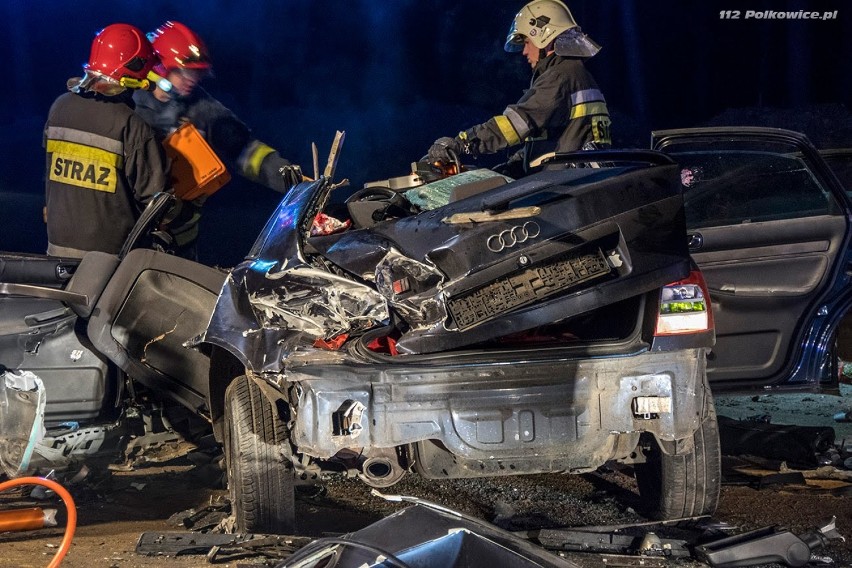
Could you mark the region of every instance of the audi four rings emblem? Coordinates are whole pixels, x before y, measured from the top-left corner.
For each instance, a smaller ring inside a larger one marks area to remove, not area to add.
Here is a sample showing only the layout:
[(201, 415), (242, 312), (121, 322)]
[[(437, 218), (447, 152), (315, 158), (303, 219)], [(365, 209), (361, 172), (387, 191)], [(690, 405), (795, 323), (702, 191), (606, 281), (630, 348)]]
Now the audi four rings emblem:
[(540, 227), (535, 221), (529, 221), (521, 225), (517, 225), (510, 228), (489, 236), (486, 242), (487, 248), (493, 252), (500, 252), (506, 249), (511, 248), (518, 244), (523, 243), (530, 239), (536, 238), (540, 233)]

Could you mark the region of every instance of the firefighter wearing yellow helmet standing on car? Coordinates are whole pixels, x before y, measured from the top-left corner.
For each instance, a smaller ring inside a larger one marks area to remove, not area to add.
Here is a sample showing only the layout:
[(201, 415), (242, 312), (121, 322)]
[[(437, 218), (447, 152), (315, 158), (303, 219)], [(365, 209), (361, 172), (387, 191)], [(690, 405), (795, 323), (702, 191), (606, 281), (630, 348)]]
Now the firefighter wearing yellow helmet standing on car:
[[(206, 45), (194, 31), (179, 22), (167, 21), (148, 36), (160, 60), (154, 71), (165, 78), (153, 92), (137, 92), (134, 98), (137, 113), (164, 138), (185, 122), (191, 122), (226, 165), (248, 179), (282, 193), (303, 180), (300, 167), (283, 158), (275, 149), (254, 138), (249, 128), (231, 111), (199, 86), (200, 82), (212, 73), (212, 63)], [(197, 257), (196, 242), (203, 198), (185, 204), (180, 217), (171, 223), (171, 232), (176, 242), (178, 255), (193, 258)]]
[(506, 52), (523, 52), (533, 69), (531, 86), (516, 104), (509, 105), (501, 114), (459, 133), (456, 137), (442, 137), (435, 141), (427, 153), (430, 162), (451, 162), (451, 151), (461, 157), (465, 155), (475, 158), (481, 154), (492, 154), (524, 142), (524, 149), (514, 154), (507, 163), (495, 168), (513, 177), (524, 176), (529, 161), (549, 151), (564, 152), (586, 149), (606, 148), (611, 144), (609, 115), (604, 97), (593, 77), (585, 68), (583, 61), (594, 56), (601, 48), (583, 33), (566, 5), (558, 0), (534, 0), (524, 6), (514, 18), (505, 45)]

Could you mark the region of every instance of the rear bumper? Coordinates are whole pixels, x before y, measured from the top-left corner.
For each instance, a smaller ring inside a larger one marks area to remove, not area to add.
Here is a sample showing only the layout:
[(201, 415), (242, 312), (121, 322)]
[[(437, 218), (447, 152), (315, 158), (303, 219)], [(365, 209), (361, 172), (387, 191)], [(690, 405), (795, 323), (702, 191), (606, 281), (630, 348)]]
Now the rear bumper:
[[(538, 471), (595, 468), (611, 458), (627, 457), (641, 432), (650, 432), (664, 441), (687, 438), (699, 427), (703, 395), (705, 362), (704, 349), (698, 349), (579, 360), (557, 359), (469, 365), (419, 366), (363, 365), (304, 366), (288, 373), (286, 379), (297, 394), (292, 440), (298, 451), (317, 458), (328, 458), (345, 448), (385, 448), (433, 440), (454, 456), (467, 461), (517, 460), (541, 464), (532, 468)], [(624, 440), (634, 441), (627, 447)]]

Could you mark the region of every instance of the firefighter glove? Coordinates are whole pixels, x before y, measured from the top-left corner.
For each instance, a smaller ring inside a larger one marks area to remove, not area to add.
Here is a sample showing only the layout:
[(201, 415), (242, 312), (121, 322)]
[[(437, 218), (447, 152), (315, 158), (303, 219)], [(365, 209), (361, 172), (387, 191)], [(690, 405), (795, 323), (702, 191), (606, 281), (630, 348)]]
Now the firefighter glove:
[(430, 148), (427, 155), (428, 161), (431, 163), (439, 162), (444, 163), (450, 163), (455, 161), (450, 152), (454, 153), (456, 158), (464, 151), (463, 146), (458, 139), (449, 137), (441, 137), (434, 142)]
[(300, 166), (296, 164), (289, 164), (279, 168), (279, 172), (283, 179), (284, 179), (288, 189), (303, 181), (303, 175)]

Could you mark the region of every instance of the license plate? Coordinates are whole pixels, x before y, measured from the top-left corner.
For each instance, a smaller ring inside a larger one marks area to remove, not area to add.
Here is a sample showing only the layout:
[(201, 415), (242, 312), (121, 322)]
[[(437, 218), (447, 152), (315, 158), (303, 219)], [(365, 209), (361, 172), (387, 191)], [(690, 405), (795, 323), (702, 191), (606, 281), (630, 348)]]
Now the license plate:
[(610, 268), (603, 252), (599, 249), (591, 253), (560, 258), (538, 266), (528, 268), (518, 273), (505, 277), (475, 290), (469, 291), (448, 300), (448, 309), (460, 331), (500, 316), (510, 311), (533, 303), (583, 283), (609, 274)]

